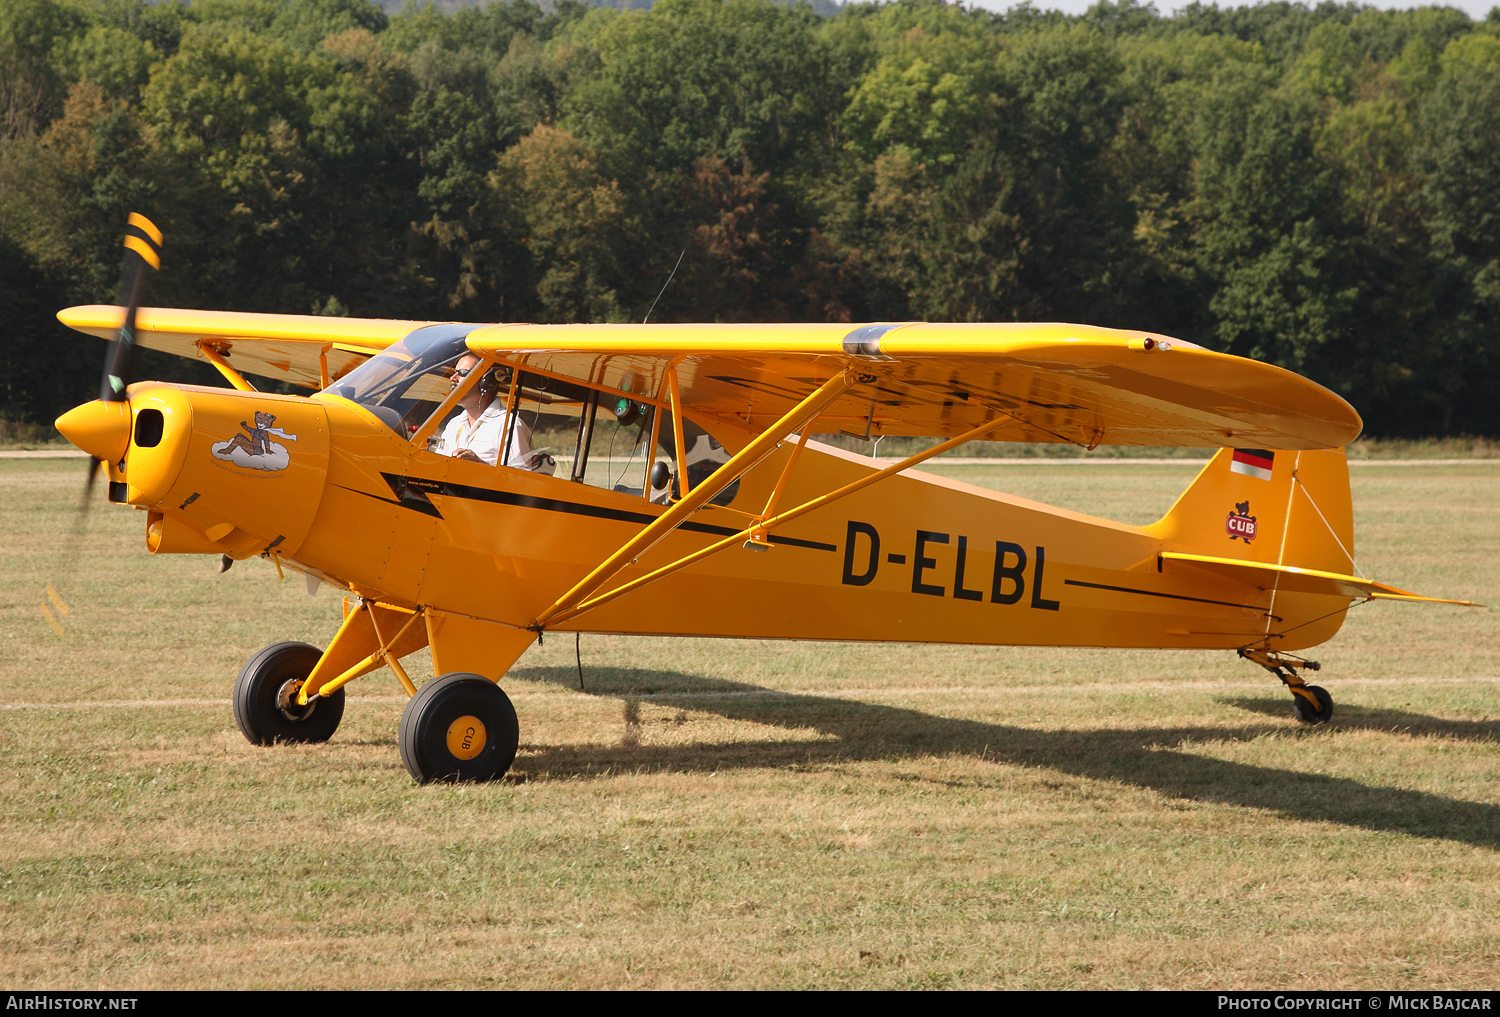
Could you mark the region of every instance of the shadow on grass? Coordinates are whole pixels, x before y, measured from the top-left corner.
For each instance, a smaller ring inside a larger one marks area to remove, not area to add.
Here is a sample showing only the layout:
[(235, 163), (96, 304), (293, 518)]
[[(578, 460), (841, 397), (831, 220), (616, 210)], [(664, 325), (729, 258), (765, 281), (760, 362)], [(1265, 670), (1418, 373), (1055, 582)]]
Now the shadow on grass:
[[(1290, 731), (1287, 707), (1278, 700), (1250, 699), (1232, 701), (1246, 709), (1275, 716), (1276, 723), (1251, 723), (1237, 728), (1195, 727), (1038, 731), (1004, 725), (946, 718), (908, 709), (814, 695), (777, 693), (756, 686), (667, 671), (609, 668), (586, 671), (587, 693), (630, 701), (646, 694), (663, 696), (659, 703), (710, 712), (730, 719), (796, 729), (815, 729), (831, 738), (822, 742), (746, 741), (716, 744), (657, 746), (625, 743), (617, 746), (534, 746), (517, 763), (532, 777), (602, 776), (601, 770), (656, 770), (706, 772), (737, 768), (820, 765), (837, 762), (957, 754), (1145, 788), (1178, 799), (1268, 810), (1289, 818), (1456, 841), (1490, 849), (1500, 848), (1500, 806), (1464, 801), (1414, 790), (1370, 786), (1350, 779), (1224, 761), (1176, 750), (1174, 746), (1197, 741), (1241, 741)], [(1493, 737), (1497, 724), (1467, 724), (1390, 711), (1351, 711), (1343, 726), (1400, 727), (1436, 734)], [(576, 671), (562, 667), (517, 669), (514, 676), (577, 688)]]
[[(1343, 705), (1336, 702), (1331, 726), (1347, 729), (1372, 730), (1417, 736), (1475, 741), (1495, 741), (1500, 738), (1500, 719), (1476, 721), (1449, 720), (1398, 710)], [(1292, 718), (1290, 695), (1273, 698), (1255, 697), (1221, 698), (1216, 701), (1236, 708), (1277, 718)]]

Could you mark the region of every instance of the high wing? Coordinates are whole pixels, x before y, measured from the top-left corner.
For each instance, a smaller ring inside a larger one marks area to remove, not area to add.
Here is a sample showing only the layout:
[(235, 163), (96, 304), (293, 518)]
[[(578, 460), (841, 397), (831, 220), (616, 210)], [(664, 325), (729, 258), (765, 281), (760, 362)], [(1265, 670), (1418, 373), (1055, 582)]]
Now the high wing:
[(686, 414), (760, 432), (833, 375), (853, 366), (862, 381), (822, 411), (814, 428), (871, 437), (887, 435), (955, 436), (1003, 415), (1010, 421), (987, 436), (993, 440), (1121, 445), (1260, 447), (1291, 450), (1338, 447), (1356, 438), (1363, 424), (1354, 409), (1335, 393), (1287, 370), (1151, 334), (1068, 324), (956, 324), (920, 323), (859, 325), (827, 324), (501, 325), (478, 329), (468, 337), (468, 347), (487, 356), (647, 398), (660, 398), (666, 373), (675, 366)]
[[(140, 308), (135, 332), (140, 346), (191, 358), (206, 359), (205, 348), (220, 356), (238, 372), (282, 380), (313, 389), (323, 388), (325, 367), (330, 381), (343, 375), (415, 329), (433, 322), (155, 308)], [(59, 311), (59, 321), (78, 331), (114, 341), (124, 318), (124, 308), (114, 305), (83, 305)]]
[[(1062, 323), (978, 324), (912, 322), (868, 324), (474, 325), (467, 345), (483, 355), (652, 400), (663, 399), (666, 374), (675, 367), (686, 414), (759, 433), (829, 379), (853, 365), (862, 381), (825, 408), (815, 427), (873, 438), (885, 435), (953, 437), (993, 419), (1007, 421), (987, 436), (994, 440), (1110, 445), (1253, 446), (1288, 450), (1338, 447), (1357, 437), (1362, 425), (1356, 411), (1335, 393), (1290, 371), (1153, 334)], [(219, 356), (239, 371), (317, 388), (429, 322), (143, 308), (136, 324), (140, 345), (190, 357)], [(86, 333), (113, 339), (124, 315), (121, 307), (92, 304), (59, 312), (61, 322)]]
[(1353, 598), (1385, 599), (1471, 606), (1484, 606), (1469, 601), (1427, 597), (1381, 583), (1352, 576), (1320, 570), (1179, 552), (1161, 552), (1159, 556), (1159, 570), (1164, 571), (1166, 562), (1180, 562), (1190, 568), (1266, 589), (1275, 588), (1284, 592), (1307, 593)]

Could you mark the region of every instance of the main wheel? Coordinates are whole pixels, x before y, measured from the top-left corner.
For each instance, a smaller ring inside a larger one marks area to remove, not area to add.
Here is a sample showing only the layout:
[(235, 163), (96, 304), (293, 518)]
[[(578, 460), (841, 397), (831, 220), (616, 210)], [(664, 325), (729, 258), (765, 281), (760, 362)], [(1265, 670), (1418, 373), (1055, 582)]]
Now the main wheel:
[(296, 694), (323, 654), (317, 648), (301, 642), (282, 642), (264, 648), (249, 659), (240, 672), (233, 692), (233, 711), (238, 728), (252, 744), (269, 745), (279, 742), (326, 742), (338, 728), (345, 706), (344, 690), (340, 688), (329, 697), (318, 697), (303, 707), (296, 703)]
[(1329, 693), (1323, 688), (1316, 686), (1305, 686), (1306, 690), (1315, 696), (1319, 705), (1316, 712), (1305, 697), (1293, 693), (1294, 712), (1298, 720), (1307, 724), (1321, 724), (1329, 721), (1333, 713), (1333, 702)]
[(474, 674), (458, 672), (440, 676), (422, 686), (406, 705), (399, 725), (398, 742), (401, 758), (409, 773), (420, 783), (435, 781), (489, 781), (503, 776), (514, 761), (518, 749), (519, 727), (515, 710), (507, 695), (493, 682)]

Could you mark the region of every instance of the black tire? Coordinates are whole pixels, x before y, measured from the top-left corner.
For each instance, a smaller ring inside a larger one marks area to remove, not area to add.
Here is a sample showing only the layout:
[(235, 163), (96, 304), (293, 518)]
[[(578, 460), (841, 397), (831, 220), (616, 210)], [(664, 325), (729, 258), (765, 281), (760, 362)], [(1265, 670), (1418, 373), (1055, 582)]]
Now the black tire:
[(1302, 696), (1293, 693), (1294, 713), (1300, 722), (1313, 725), (1326, 723), (1331, 719), (1333, 712), (1333, 702), (1329, 693), (1320, 686), (1306, 686), (1306, 690), (1315, 696), (1320, 706), (1315, 712), (1311, 704)]
[(278, 743), (320, 743), (330, 739), (339, 726), (345, 707), (344, 689), (340, 688), (329, 697), (318, 697), (304, 708), (289, 702), (322, 656), (322, 650), (301, 642), (283, 642), (268, 646), (251, 657), (240, 671), (233, 693), (233, 713), (239, 729), (252, 744), (267, 745)]
[[(402, 762), (418, 784), (434, 781), (487, 781), (501, 778), (514, 762), (519, 742), (519, 723), (512, 702), (498, 685), (476, 674), (458, 672), (439, 676), (421, 687), (404, 708), (398, 731), (398, 743)], [(455, 748), (461, 753), (466, 747), (475, 753), (467, 759), (455, 753)], [(477, 737), (476, 741), (467, 744), (461, 739)], [(459, 723), (466, 719), (480, 724)]]

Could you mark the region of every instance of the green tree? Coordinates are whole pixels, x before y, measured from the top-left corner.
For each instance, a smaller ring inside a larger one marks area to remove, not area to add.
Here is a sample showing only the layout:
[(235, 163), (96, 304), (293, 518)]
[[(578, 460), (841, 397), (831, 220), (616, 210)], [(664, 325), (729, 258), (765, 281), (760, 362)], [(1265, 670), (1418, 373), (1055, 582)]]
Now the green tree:
[(55, 62), (69, 81), (87, 80), (99, 85), (108, 95), (137, 100), (140, 88), (147, 82), (150, 65), (161, 57), (153, 44), (121, 29), (96, 24), (81, 36), (68, 40)]
[(59, 109), (65, 92), (64, 79), (52, 59), (53, 51), (80, 31), (82, 24), (77, 13), (54, 0), (9, 0), (0, 7), (0, 144), (10, 138), (30, 136), (42, 130)]
[(1215, 288), (1210, 307), (1216, 319), (1210, 341), (1230, 352), (1304, 371), (1316, 367), (1348, 323), (1357, 292), (1341, 258), (1339, 206), (1332, 173), (1314, 152), (1321, 112), (1315, 101), (1284, 90), (1259, 98), (1235, 89), (1212, 97), (1201, 121), (1206, 133), (1198, 151), (1199, 257)]
[[(1447, 7), (1384, 12), (1350, 3), (1191, 6), (1168, 17), (1138, 0), (1103, 0), (1077, 18), (1023, 4), (1002, 14), (930, 0), (848, 4), (831, 16), (770, 0), (663, 0), (648, 11), (504, 0), (451, 12), (427, 2), (388, 19), (371, 0), (13, 0), (0, 6), (0, 257), (49, 301), (110, 299), (119, 275), (119, 229), (126, 211), (145, 210), (168, 231), (168, 257), (152, 299), (190, 306), (482, 319), (638, 320), (684, 251), (677, 277), (655, 313), (661, 320), (895, 319), (1074, 320), (1160, 331), (1294, 367), (1346, 393), (1374, 431), (1500, 430), (1500, 226), (1496, 225), (1499, 33)], [(48, 387), (25, 380), (2, 412), (45, 415)], [(52, 336), (50, 321), (15, 323), (16, 335)]]
[(305, 52), (316, 48), (326, 37), (355, 29), (363, 29), (372, 33), (382, 32), (387, 26), (388, 20), (384, 12), (369, 0), (288, 0), (272, 21), (268, 29), (270, 34)]
[(620, 296), (626, 274), (624, 256), (629, 250), (628, 237), (636, 229), (618, 184), (601, 174), (597, 158), (564, 130), (542, 125), (506, 153), (490, 182), (499, 202), (510, 208), (525, 232), (521, 243), (530, 260), (538, 321), (623, 321), (627, 319)]
[[(126, 101), (108, 96), (92, 82), (80, 82), (71, 88), (62, 113), (34, 143), (11, 145), (0, 159), (0, 208), (4, 233), (74, 302), (109, 302), (115, 298), (121, 260), (121, 235), (128, 212), (149, 207), (168, 227), (182, 211), (172, 185), (176, 169)], [(156, 291), (190, 299), (192, 294), (171, 282)]]
[(854, 93), (842, 123), (849, 148), (863, 159), (875, 154), (860, 222), (844, 222), (834, 238), (860, 251), (870, 274), (885, 281), (879, 314), (902, 313), (888, 302), (902, 294), (911, 314), (945, 320), (1021, 320), (1052, 317), (1117, 323), (1127, 307), (1138, 258), (1132, 252), (1134, 213), (1116, 177), (1112, 152), (1124, 108), (1120, 63), (1101, 33), (1083, 25), (983, 36), (963, 21), (950, 34), (934, 12), (915, 7), (890, 9), (893, 21), (922, 16), (927, 24), (908, 27)]
[(1427, 352), (1418, 383), (1422, 394), (1440, 410), (1442, 429), (1495, 431), (1500, 425), (1500, 274), (1500, 154), (1494, 142), (1500, 131), (1500, 38), (1477, 32), (1451, 42), (1442, 53), (1440, 78), (1421, 109), (1417, 157), (1439, 288), (1438, 303), (1447, 309), (1447, 322)]
[(353, 71), (339, 71), (336, 56), (326, 50), (304, 55), (278, 40), (231, 27), (227, 32), (195, 27), (184, 36), (177, 53), (155, 69), (143, 95), (143, 113), (189, 178), (201, 224), (202, 247), (194, 252), (205, 294), (223, 306), (303, 312), (325, 306), (330, 297), (365, 314), (391, 309), (402, 295), (397, 264), (403, 256), (402, 234), (414, 217), (411, 200), (402, 196), (402, 177), (384, 169), (389, 161), (401, 165), (397, 121)]
[(731, 160), (746, 159), (775, 177), (792, 165), (804, 138), (828, 113), (821, 85), (824, 56), (815, 34), (818, 18), (807, 7), (790, 8), (757, 0), (661, 0), (650, 13), (594, 10), (559, 38), (561, 44), (586, 48), (598, 55), (598, 71), (577, 80), (563, 105), (567, 128), (596, 151), (611, 173), (636, 185), (651, 171), (681, 171), (711, 152)]

